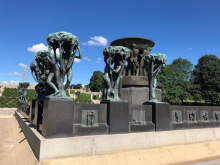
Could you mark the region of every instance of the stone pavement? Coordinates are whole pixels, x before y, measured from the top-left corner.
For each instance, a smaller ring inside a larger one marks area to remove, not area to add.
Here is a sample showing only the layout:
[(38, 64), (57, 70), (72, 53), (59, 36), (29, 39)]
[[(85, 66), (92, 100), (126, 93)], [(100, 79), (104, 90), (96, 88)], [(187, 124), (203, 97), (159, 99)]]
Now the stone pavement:
[(220, 159), (216, 159), (218, 160), (214, 160), (200, 163), (196, 164), (193, 165), (220, 165)]
[(17, 121), (14, 117), (9, 117), (10, 115), (9, 113), (7, 117), (4, 113), (4, 115), (1, 114), (0, 117), (0, 165), (35, 165), (39, 164), (33, 153)]
[(71, 165), (135, 165), (157, 165), (161, 164), (178, 165), (192, 164), (199, 165), (213, 165), (220, 164), (220, 141), (211, 142), (194, 144), (174, 146), (169, 146), (165, 147), (148, 149), (115, 153), (99, 155), (87, 156), (71, 157), (51, 159), (43, 160), (40, 162), (38, 162), (33, 153), (17, 121), (14, 116), (10, 117), (5, 117), (5, 115), (0, 115), (0, 165)]

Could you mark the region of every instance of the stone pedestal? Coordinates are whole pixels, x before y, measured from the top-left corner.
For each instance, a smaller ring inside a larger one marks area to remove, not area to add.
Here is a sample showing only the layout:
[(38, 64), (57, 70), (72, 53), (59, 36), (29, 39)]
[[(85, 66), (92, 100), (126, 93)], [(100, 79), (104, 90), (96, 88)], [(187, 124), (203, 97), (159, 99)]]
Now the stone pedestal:
[(183, 129), (187, 129), (188, 127), (187, 123), (186, 122), (186, 118), (184, 109), (175, 108), (174, 110), (171, 110), (171, 129), (174, 130)]
[(35, 104), (36, 100), (35, 99), (31, 101), (30, 106), (30, 111), (28, 119), (32, 125), (33, 123), (35, 112)]
[(129, 105), (129, 128), (130, 132), (148, 132), (155, 131), (155, 126), (152, 122), (152, 105)]
[(29, 105), (27, 101), (19, 100), (17, 103), (17, 111), (23, 115), (24, 117), (28, 119), (29, 111), (29, 106), (28, 108)]
[(44, 101), (40, 101), (38, 100), (34, 102), (35, 104), (34, 115), (33, 124), (38, 131), (40, 128), (41, 123), (42, 125), (42, 119), (43, 111)]
[[(123, 79), (122, 94), (120, 98), (123, 100), (127, 100), (130, 106), (131, 105), (141, 105), (145, 102), (149, 100), (149, 86), (148, 79), (147, 77), (137, 76), (124, 76)], [(155, 89), (155, 93), (157, 100), (162, 101), (162, 90), (163, 84), (159, 83), (157, 83), (157, 88)]]
[(107, 104), (75, 104), (74, 106), (73, 125), (73, 136), (93, 135), (98, 134), (108, 134), (109, 130), (109, 128), (107, 124)]
[(155, 131), (166, 131), (171, 130), (171, 117), (170, 104), (161, 102), (162, 103), (144, 103), (147, 104), (152, 105), (152, 120), (155, 125)]
[(46, 138), (55, 138), (62, 137), (73, 136), (73, 127), (74, 107), (74, 102), (72, 101), (56, 101), (46, 100), (45, 102), (44, 100), (43, 113), (42, 131), (42, 135)]
[(102, 101), (101, 104), (107, 104), (107, 123), (109, 126), (109, 134), (115, 134), (124, 133), (128, 133), (129, 131), (129, 109), (128, 102), (126, 101), (110, 101), (106, 100), (108, 101)]

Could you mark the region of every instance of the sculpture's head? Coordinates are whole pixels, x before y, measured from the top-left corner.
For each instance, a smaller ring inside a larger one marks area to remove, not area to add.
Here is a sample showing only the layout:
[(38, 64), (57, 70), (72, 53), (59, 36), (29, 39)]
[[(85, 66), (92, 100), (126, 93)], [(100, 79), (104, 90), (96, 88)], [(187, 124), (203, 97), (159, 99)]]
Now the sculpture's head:
[(136, 44), (132, 44), (132, 49), (135, 48), (136, 48)]
[(32, 62), (30, 66), (31, 71), (35, 71), (36, 67), (37, 67), (37, 63), (36, 62)]

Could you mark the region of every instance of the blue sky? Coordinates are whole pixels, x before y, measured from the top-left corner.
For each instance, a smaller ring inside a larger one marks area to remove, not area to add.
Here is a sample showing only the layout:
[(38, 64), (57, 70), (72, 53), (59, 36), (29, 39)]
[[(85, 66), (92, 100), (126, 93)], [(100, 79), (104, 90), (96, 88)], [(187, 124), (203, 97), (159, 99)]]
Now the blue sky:
[(34, 52), (41, 48), (45, 50), (47, 45), (46, 38), (50, 33), (62, 31), (67, 31), (79, 37), (82, 54), (84, 58), (73, 65), (73, 79), (71, 84), (81, 83), (84, 85), (88, 84), (93, 72), (99, 70), (103, 72), (104, 68), (103, 56), (102, 52), (105, 47), (109, 46), (111, 42), (119, 38), (132, 36), (149, 38), (156, 43), (151, 52), (152, 53), (163, 53), (167, 55), (168, 59), (167, 64), (171, 63), (174, 59), (181, 57), (187, 59), (196, 65), (198, 60), (202, 55), (209, 54), (214, 54), (220, 57), (220, 0), (153, 0), (149, 1), (145, 0), (87, 0), (74, 1), (70, 0), (56, 1), (43, 0), (33, 1), (28, 0), (12, 1), (0, 0), (0, 38), (0, 49), (1, 62), (0, 69), (0, 82), (23, 81), (23, 73), (24, 71), (23, 64), (28, 66), (27, 75), (27, 81), (31, 83), (35, 83), (29, 68), (31, 62), (34, 62)]

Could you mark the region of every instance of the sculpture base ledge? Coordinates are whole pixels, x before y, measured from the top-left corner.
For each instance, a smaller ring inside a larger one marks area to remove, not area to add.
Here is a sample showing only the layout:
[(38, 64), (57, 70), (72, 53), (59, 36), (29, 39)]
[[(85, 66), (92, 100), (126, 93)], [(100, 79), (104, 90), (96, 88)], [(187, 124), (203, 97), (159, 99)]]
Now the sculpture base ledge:
[(57, 101), (72, 101), (74, 100), (70, 97), (68, 97), (62, 96), (64, 97), (54, 96), (48, 96), (47, 95), (46, 100)]

